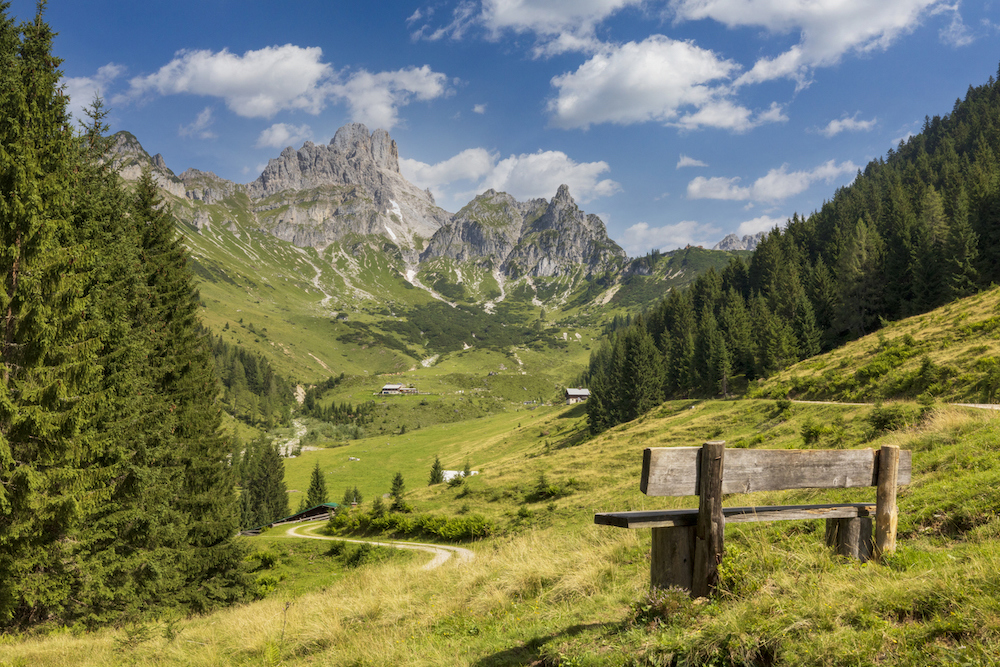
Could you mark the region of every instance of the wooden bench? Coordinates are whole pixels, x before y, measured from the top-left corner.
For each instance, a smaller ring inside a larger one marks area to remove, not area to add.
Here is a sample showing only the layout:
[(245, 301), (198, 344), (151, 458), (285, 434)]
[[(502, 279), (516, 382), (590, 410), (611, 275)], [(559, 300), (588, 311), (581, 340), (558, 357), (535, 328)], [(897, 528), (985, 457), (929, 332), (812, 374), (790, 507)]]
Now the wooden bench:
[[(700, 447), (647, 448), (644, 453), (640, 490), (651, 496), (699, 495), (699, 509), (619, 512), (595, 514), (595, 523), (626, 528), (652, 528), (651, 584), (656, 587), (680, 587), (691, 591), (693, 597), (707, 596), (715, 589), (724, 548), (724, 524), (797, 519), (826, 519), (826, 541), (841, 554), (864, 560), (894, 551), (897, 522), (896, 486), (909, 483), (911, 474), (911, 453), (889, 444), (878, 450), (794, 450), (726, 449), (723, 441), (712, 441)], [(723, 494), (807, 488), (851, 488), (877, 486), (876, 502), (754, 507), (722, 507)], [(876, 525), (874, 543), (872, 539), (872, 518)]]

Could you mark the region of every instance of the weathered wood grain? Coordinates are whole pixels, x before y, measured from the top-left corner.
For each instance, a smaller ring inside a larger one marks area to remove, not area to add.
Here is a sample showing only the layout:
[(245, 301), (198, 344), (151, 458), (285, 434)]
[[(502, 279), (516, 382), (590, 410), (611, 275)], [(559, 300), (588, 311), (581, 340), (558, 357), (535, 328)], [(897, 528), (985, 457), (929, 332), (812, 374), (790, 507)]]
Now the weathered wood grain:
[(707, 597), (716, 589), (718, 581), (718, 566), (721, 562), (724, 551), (724, 534), (725, 520), (722, 507), (723, 493), (723, 473), (725, 465), (725, 443), (721, 441), (714, 441), (703, 444), (699, 465), (700, 470), (699, 491), (699, 509), (695, 535), (694, 565), (691, 589), (692, 597)]
[(691, 591), (693, 572), (695, 536), (696, 526), (691, 526), (665, 527), (652, 528), (652, 537), (650, 573), (652, 586), (662, 588), (678, 587)]
[(827, 519), (826, 524), (825, 536), (827, 545), (833, 548), (837, 554), (854, 558), (864, 562), (870, 560), (873, 552), (872, 529), (872, 517), (856, 517), (851, 518)]
[(897, 445), (884, 445), (879, 452), (879, 478), (876, 493), (876, 524), (875, 547), (877, 557), (895, 551), (898, 514), (896, 499), (897, 491), (899, 462), (902, 454)]
[[(726, 523), (746, 523), (768, 521), (866, 517), (875, 517), (876, 503), (838, 503), (836, 504), (814, 505), (728, 507), (722, 508)], [(595, 524), (634, 529), (697, 525), (697, 509), (684, 509), (682, 510), (654, 510), (604, 513), (595, 514)]]
[[(851, 450), (795, 450), (727, 449), (722, 488), (723, 494), (806, 488), (851, 488), (876, 486), (878, 482), (877, 453), (871, 449)], [(674, 448), (648, 448), (644, 451), (643, 466), (640, 488), (645, 494), (653, 496), (671, 496), (698, 495), (701, 447), (678, 447)], [(911, 452), (900, 452), (897, 484), (909, 484), (911, 471)]]

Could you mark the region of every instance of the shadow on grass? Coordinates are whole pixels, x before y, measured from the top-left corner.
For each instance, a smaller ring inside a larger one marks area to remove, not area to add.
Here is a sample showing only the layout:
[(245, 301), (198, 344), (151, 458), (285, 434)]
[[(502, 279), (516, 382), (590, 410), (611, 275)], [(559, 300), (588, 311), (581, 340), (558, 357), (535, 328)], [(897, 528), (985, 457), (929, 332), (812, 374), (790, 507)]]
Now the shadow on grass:
[(475, 667), (510, 667), (531, 666), (540, 667), (553, 664), (543, 659), (539, 652), (545, 645), (554, 640), (572, 637), (587, 631), (598, 630), (604, 628), (618, 628), (619, 624), (609, 623), (592, 623), (571, 626), (559, 632), (544, 636), (533, 637), (522, 644), (485, 657), (471, 664)]
[(578, 403), (559, 414), (557, 418), (562, 419), (567, 419), (571, 418), (576, 419), (583, 417), (587, 414), (587, 407), (586, 403)]

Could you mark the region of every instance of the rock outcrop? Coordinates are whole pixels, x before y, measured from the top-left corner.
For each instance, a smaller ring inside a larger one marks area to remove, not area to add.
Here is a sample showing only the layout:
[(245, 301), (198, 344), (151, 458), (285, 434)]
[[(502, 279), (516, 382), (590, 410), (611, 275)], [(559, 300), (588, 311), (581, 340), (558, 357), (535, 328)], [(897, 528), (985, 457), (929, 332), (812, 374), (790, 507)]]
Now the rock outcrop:
[(258, 229), (301, 247), (322, 248), (334, 242), (358, 243), (374, 237), (395, 246), (407, 265), (442, 257), (486, 267), (514, 278), (522, 276), (557, 276), (576, 271), (582, 265), (591, 274), (624, 264), (625, 252), (608, 237), (603, 221), (578, 209), (566, 185), (560, 186), (554, 198), (518, 202), (509, 194), (488, 190), (453, 216), (437, 206), (431, 194), (407, 181), (400, 173), (398, 147), (386, 130), (370, 131), (357, 122), (340, 128), (328, 145), (319, 145), (306, 141), (299, 150), (289, 147), (273, 158), (255, 181), (245, 186), (196, 169), (188, 169), (178, 177), (167, 168), (161, 156), (149, 156), (132, 134), (121, 132), (115, 138), (123, 178), (137, 180), (143, 166), (149, 165), (162, 188), (184, 201), (175, 212), (198, 229), (232, 220), (223, 207), (234, 205), (245, 211)]
[(626, 259), (625, 252), (608, 237), (604, 224), (597, 216), (584, 214), (576, 205), (566, 185), (561, 185), (552, 201), (537, 199), (522, 203), (507, 194), (490, 190), (478, 196), (436, 233), (421, 256), (422, 262), (437, 257), (447, 257), (460, 261), (472, 261), (498, 268), (508, 277), (516, 278), (525, 275), (547, 277), (561, 275), (583, 264), (588, 273), (596, 273), (620, 264)]
[(113, 137), (112, 152), (116, 157), (115, 162), (120, 174), (125, 180), (132, 181), (138, 180), (144, 168), (149, 168), (157, 185), (164, 190), (178, 197), (185, 197), (185, 188), (183, 182), (168, 168), (161, 154), (151, 156), (144, 149), (134, 135), (128, 132), (117, 132)]
[(436, 206), (430, 194), (410, 183), (400, 174), (397, 144), (386, 131), (380, 129), (370, 134), (364, 124), (354, 123), (339, 129), (328, 145), (317, 145), (308, 141), (298, 150), (288, 147), (276, 158), (271, 160), (259, 178), (248, 186), (250, 196), (261, 203), (255, 210), (259, 213), (278, 212), (265, 216), (267, 230), (298, 245), (323, 246), (352, 234), (388, 236), (396, 245), (406, 248), (415, 246), (417, 238), (429, 239), (450, 217), (448, 213)]
[(766, 236), (767, 232), (759, 232), (754, 235), (744, 235), (741, 240), (736, 234), (729, 234), (721, 241), (713, 247), (713, 250), (735, 251), (738, 250), (755, 250), (759, 242)]

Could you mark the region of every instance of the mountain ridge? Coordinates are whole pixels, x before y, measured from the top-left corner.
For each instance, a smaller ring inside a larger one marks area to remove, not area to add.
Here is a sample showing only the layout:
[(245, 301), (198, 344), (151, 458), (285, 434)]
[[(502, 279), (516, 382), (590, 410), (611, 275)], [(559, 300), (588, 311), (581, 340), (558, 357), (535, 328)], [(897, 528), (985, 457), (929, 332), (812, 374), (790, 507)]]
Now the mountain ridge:
[[(362, 238), (382, 237), (395, 247), (408, 270), (419, 270), (419, 264), (442, 256), (487, 266), (511, 280), (524, 275), (547, 277), (569, 274), (582, 265), (587, 275), (625, 264), (626, 253), (610, 238), (600, 217), (580, 211), (564, 184), (550, 201), (539, 199), (519, 203), (509, 195), (488, 190), (454, 215), (437, 206), (431, 193), (408, 182), (400, 173), (398, 145), (384, 129), (370, 132), (364, 124), (354, 123), (340, 127), (329, 144), (304, 143), (298, 150), (288, 147), (270, 161), (258, 178), (244, 185), (192, 168), (177, 176), (168, 168), (161, 155), (150, 156), (134, 136), (124, 131), (115, 135), (114, 145), (123, 178), (135, 181), (144, 166), (150, 167), (160, 188), (176, 198), (206, 204), (227, 204), (244, 208), (254, 228), (300, 247), (324, 248), (335, 242), (357, 242)], [(219, 217), (184, 208), (176, 212), (180, 218), (200, 231)], [(483, 233), (490, 225), (491, 207), (501, 194), (505, 204), (500, 236)]]

